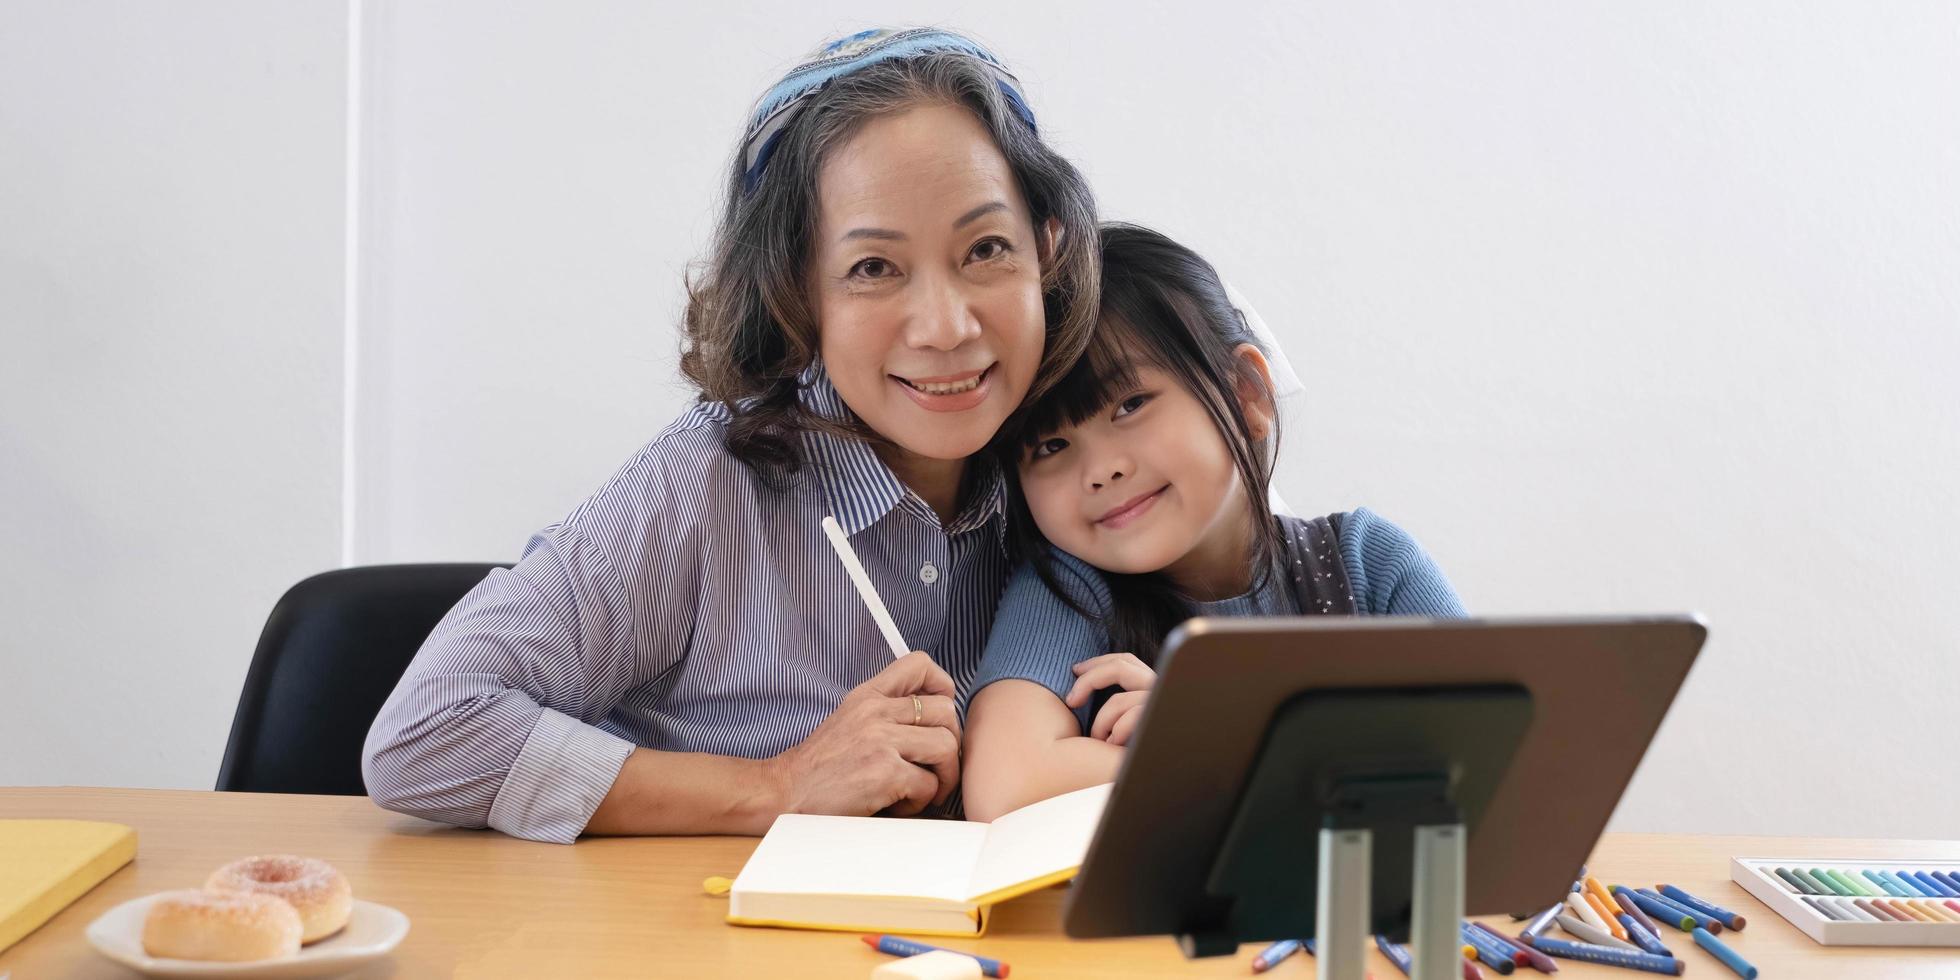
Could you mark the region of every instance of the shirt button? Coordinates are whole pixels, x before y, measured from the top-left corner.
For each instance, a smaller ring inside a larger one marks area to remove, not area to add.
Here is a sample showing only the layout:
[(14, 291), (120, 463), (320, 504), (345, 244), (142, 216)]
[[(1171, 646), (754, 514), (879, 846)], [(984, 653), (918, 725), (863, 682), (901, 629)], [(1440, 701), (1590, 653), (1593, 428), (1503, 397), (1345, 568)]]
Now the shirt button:
[(927, 562), (919, 569), (919, 577), (921, 582), (928, 585), (935, 583), (939, 577), (939, 571), (933, 563)]

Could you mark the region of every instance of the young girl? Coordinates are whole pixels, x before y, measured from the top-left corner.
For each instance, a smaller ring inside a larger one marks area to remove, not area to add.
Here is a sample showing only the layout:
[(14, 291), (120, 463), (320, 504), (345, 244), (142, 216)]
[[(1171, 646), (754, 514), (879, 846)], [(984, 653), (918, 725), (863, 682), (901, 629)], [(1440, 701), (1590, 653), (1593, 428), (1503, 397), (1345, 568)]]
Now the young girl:
[(1113, 223), (1102, 228), (1103, 276), (1098, 329), (1089, 347), (1064, 381), (1005, 428), (995, 450), (1019, 482), (1010, 492), (1012, 550), (1025, 560), (1008, 585), (973, 686), (967, 721), (964, 797), (968, 817), (981, 821), (1062, 792), (1112, 780), (1155, 678), (1153, 665), (1167, 631), (1190, 616), (1333, 614), (1463, 616), (1460, 600), (1432, 561), (1404, 532), (1366, 509), (1306, 521), (1272, 514), (1267, 502), (1278, 419), (1268, 363), (1212, 267), (1189, 249), (1144, 228)]

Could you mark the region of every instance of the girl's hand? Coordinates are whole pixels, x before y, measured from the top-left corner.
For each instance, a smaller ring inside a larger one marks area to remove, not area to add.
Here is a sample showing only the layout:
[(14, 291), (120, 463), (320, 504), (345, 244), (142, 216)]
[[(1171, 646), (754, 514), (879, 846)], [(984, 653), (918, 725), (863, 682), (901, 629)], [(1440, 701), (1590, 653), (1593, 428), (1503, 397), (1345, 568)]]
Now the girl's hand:
[(1063, 702), (1076, 709), (1088, 703), (1096, 690), (1113, 686), (1122, 688), (1123, 692), (1110, 697), (1093, 719), (1089, 736), (1120, 746), (1126, 745), (1141, 717), (1143, 708), (1156, 679), (1156, 672), (1129, 653), (1110, 653), (1077, 663), (1071, 668), (1078, 677)]

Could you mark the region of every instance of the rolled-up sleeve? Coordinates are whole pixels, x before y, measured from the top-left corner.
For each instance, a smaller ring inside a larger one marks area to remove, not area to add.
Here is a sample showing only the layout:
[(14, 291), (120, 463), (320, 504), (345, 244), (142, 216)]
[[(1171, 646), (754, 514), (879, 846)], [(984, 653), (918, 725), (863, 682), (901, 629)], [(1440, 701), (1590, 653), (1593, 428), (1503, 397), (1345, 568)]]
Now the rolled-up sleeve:
[[(1063, 699), (1075, 683), (1073, 664), (1109, 652), (1109, 636), (1101, 622), (1083, 615), (1052, 590), (1031, 565), (1024, 564), (1014, 572), (1005, 589), (979, 668), (962, 703), (963, 707), (986, 686), (1000, 680), (1021, 679), (1039, 684)], [(1058, 550), (1052, 552), (1058, 583), (1070, 592), (1070, 598), (1097, 616), (1106, 614), (1110, 600), (1106, 583), (1090, 566)], [(1086, 732), (1088, 726), (1090, 705), (1071, 709)]]
[(570, 517), (534, 536), (514, 568), (494, 571), (451, 610), (428, 637), (373, 723), (363, 751), (363, 776), (371, 798), (385, 808), (459, 826), (493, 828), (523, 839), (569, 843), (581, 833), (615, 781), (635, 743), (599, 726), (622, 698), (684, 657), (698, 585), (694, 510), (662, 478), (659, 460), (645, 455)]

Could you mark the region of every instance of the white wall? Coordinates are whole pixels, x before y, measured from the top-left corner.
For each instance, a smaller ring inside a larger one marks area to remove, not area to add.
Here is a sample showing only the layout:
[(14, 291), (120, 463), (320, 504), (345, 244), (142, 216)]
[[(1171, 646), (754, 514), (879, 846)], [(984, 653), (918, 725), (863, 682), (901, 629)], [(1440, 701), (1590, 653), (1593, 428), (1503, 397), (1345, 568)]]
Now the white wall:
[(0, 16), (0, 510), (9, 515), (0, 557), (0, 784), (68, 783), (211, 787), (245, 670), (264, 617), (286, 585), (338, 562), (346, 15), (342, 3), (199, 0), (165, 5), (66, 2), (8, 6)]
[(362, 38), (360, 290), (349, 556), (356, 561), (512, 558), (530, 531), (561, 516), (688, 400), (673, 368), (681, 273), (705, 242), (725, 161), (754, 95), (819, 38), (870, 23), (948, 22), (989, 40), (1022, 76), (1047, 134), (1092, 176), (1107, 215), (1156, 224), (1201, 248), (1257, 303), (1316, 386), (1312, 411), (1289, 429), (1285, 490), (1302, 510), (1373, 506), (1417, 532), (1483, 613), (1699, 609), (1712, 621), (1713, 640), (1616, 819), (1619, 829), (1953, 837), (1959, 797), (1944, 714), (1960, 684), (1960, 616), (1945, 595), (1960, 521), (1943, 503), (1960, 491), (1960, 402), (1947, 379), (1960, 355), (1960, 59), (1960, 10), (1942, 3), (1782, 3), (1256, 4), (1193, 15), (1187, 4), (862, 3), (848, 20), (785, 2), (701, 11), (596, 1), (489, 8), (460, 2), (368, 5)]

